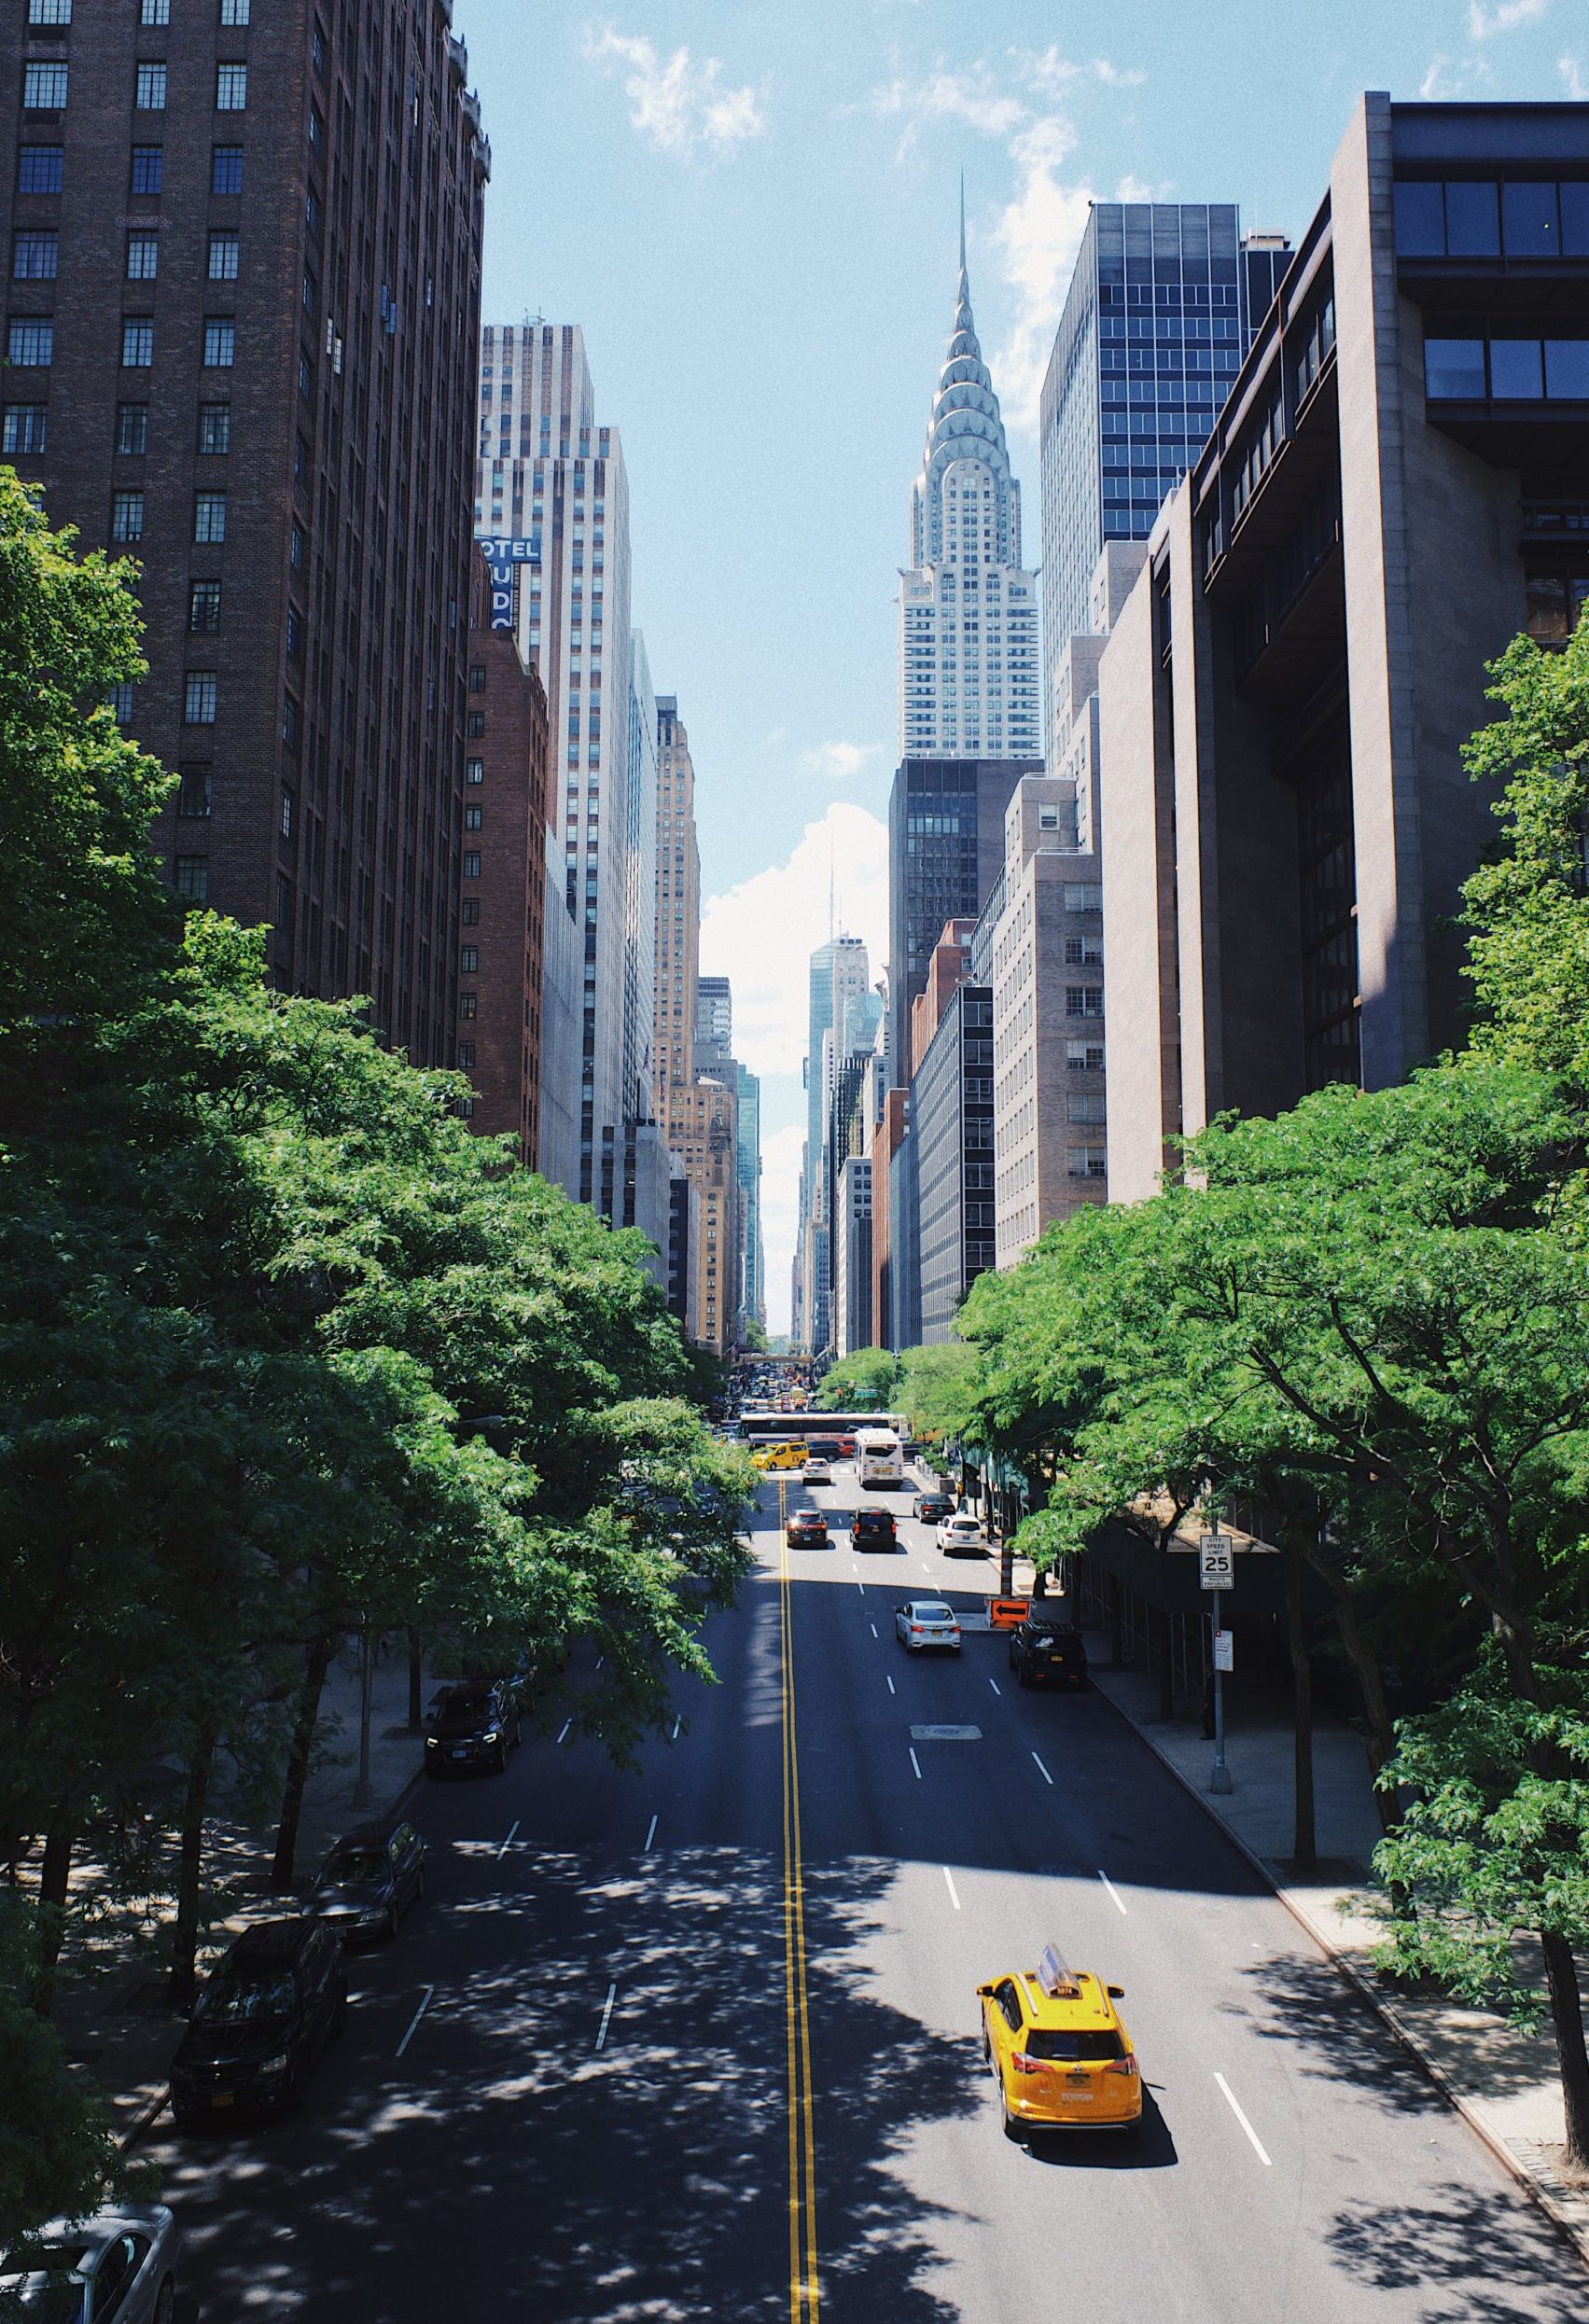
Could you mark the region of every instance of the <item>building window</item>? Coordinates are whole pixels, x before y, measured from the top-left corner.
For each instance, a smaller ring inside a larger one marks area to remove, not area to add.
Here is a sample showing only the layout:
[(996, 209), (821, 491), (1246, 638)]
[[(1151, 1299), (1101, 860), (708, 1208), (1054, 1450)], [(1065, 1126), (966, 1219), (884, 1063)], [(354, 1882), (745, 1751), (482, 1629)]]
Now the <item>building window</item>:
[(210, 234), (208, 251), (208, 279), (212, 281), (236, 281), (239, 271), (240, 238), (237, 233), (218, 232)]
[(131, 190), (135, 195), (157, 196), (161, 192), (163, 169), (163, 149), (158, 146), (134, 146), (132, 152)]
[(174, 860), (174, 887), (178, 895), (191, 901), (202, 902), (207, 898), (207, 856), (178, 855)]
[(25, 111), (60, 111), (67, 104), (68, 69), (64, 63), (32, 63), (24, 65), (23, 107)]
[(222, 585), (218, 580), (203, 579), (191, 581), (188, 629), (192, 633), (214, 633), (220, 628)]
[(302, 616), (295, 605), (289, 604), (286, 612), (286, 648), (290, 658), (300, 660), (302, 653)]
[(466, 1021), (475, 1020), (478, 1012), (478, 995), (473, 991), (459, 994), (459, 1010), (460, 1018)]
[(152, 320), (126, 320), (123, 324), (121, 361), (123, 368), (148, 368), (153, 365), (154, 327)]
[(135, 109), (140, 110), (165, 110), (167, 98), (167, 66), (163, 63), (142, 63), (136, 67)]
[(141, 0), (140, 21), (144, 27), (163, 27), (170, 23), (170, 0)]
[(13, 366), (28, 368), (45, 368), (51, 365), (53, 354), (53, 324), (47, 321), (11, 322), (8, 331), (8, 361)]
[(200, 406), (198, 450), (202, 454), (222, 455), (230, 452), (231, 409), (227, 403), (212, 403)]
[(158, 276), (160, 244), (157, 236), (132, 235), (128, 239), (126, 259), (126, 278), (131, 281), (152, 281)]
[(72, 16), (72, 0), (29, 0), (28, 22), (30, 26), (47, 27), (70, 25)]
[(1100, 966), (1103, 960), (1103, 943), (1100, 936), (1085, 935), (1073, 935), (1065, 939), (1065, 961), (1066, 966)]
[(302, 274), (301, 301), (304, 313), (312, 317), (314, 313), (317, 302), (317, 286), (312, 273), (306, 268)]
[(477, 973), (479, 967), (479, 951), (476, 945), (467, 945), (460, 948), (459, 967), (461, 973), (469, 974)]
[(145, 496), (142, 491), (126, 490), (114, 493), (112, 503), (111, 537), (113, 541), (125, 543), (141, 541), (144, 536)]
[(190, 672), (186, 675), (185, 691), (184, 723), (188, 725), (214, 725), (216, 720), (217, 698), (217, 675), (214, 672)]
[(221, 196), (240, 195), (243, 190), (244, 164), (244, 147), (237, 146), (216, 146), (213, 148), (211, 195)]
[(216, 106), (216, 111), (242, 111), (246, 109), (247, 94), (247, 67), (244, 64), (222, 64), (217, 67)]
[[(461, 1040), (457, 1046), (457, 1060), (459, 1068), (466, 1071), (474, 1069), (476, 1062), (476, 1043), (471, 1040)], [(469, 1109), (472, 1113), (472, 1103)]]
[(1103, 991), (1097, 987), (1066, 987), (1066, 1016), (1073, 1018), (1100, 1017), (1103, 1013)]
[(280, 830), (283, 837), (290, 840), (293, 834), (295, 813), (295, 795), (290, 788), (284, 786), (281, 792), (280, 808)]
[(1067, 1041), (1067, 1069), (1074, 1072), (1103, 1071), (1105, 1064), (1105, 1051), (1102, 1044), (1072, 1039)]
[(250, 0), (220, 0), (219, 23), (224, 28), (243, 28), (248, 26), (250, 20)]
[(1067, 1120), (1074, 1123), (1102, 1125), (1107, 1120), (1107, 1100), (1102, 1092), (1091, 1093), (1072, 1093), (1067, 1100)]
[(55, 280), (58, 273), (59, 242), (55, 232), (43, 233), (19, 233), (14, 236), (12, 275), (14, 280)]
[(300, 710), (296, 701), (290, 694), (284, 696), (282, 726), (282, 740), (285, 746), (296, 752), (300, 735)]
[(57, 146), (21, 146), (19, 151), (18, 190), (25, 193), (60, 194), (63, 182), (63, 148)]
[(44, 453), (47, 443), (47, 407), (39, 405), (13, 405), (4, 408), (3, 450), (6, 456)]
[(483, 826), (483, 809), (478, 805), (466, 806), (464, 813), (464, 828), (467, 830), (481, 830)]
[(294, 571), (302, 572), (306, 560), (306, 538), (302, 527), (295, 522), (292, 526), (289, 540), (289, 564)]
[(481, 711), (471, 711), (467, 714), (467, 736), (472, 739), (481, 737), (485, 731), (485, 714)]
[(210, 318), (205, 321), (203, 360), (205, 368), (230, 368), (234, 365), (236, 330), (235, 322), (227, 318)]
[(177, 809), (178, 819), (209, 819), (212, 810), (212, 775), (209, 768), (183, 768), (180, 772)]
[(465, 925), (478, 925), (480, 914), (479, 898), (467, 898), (462, 901), (460, 908), (461, 924)]
[(130, 727), (133, 713), (133, 687), (131, 681), (123, 681), (111, 689), (106, 698), (106, 704), (111, 710), (117, 725), (124, 730)]
[(468, 852), (464, 854), (462, 861), (462, 876), (466, 879), (479, 879), (481, 875), (481, 855), (477, 852)]
[(481, 664), (473, 664), (469, 666), (467, 685), (469, 692), (483, 692), (486, 688), (487, 675), (485, 666)]
[(468, 758), (466, 762), (466, 785), (481, 785), (484, 780), (484, 766), (483, 759), (477, 758)]
[(201, 493), (196, 495), (193, 539), (197, 544), (215, 544), (225, 541), (227, 523), (227, 496), (225, 493)]
[(1097, 912), (1102, 911), (1102, 884), (1066, 884), (1064, 888), (1064, 904), (1066, 912), (1074, 913)]

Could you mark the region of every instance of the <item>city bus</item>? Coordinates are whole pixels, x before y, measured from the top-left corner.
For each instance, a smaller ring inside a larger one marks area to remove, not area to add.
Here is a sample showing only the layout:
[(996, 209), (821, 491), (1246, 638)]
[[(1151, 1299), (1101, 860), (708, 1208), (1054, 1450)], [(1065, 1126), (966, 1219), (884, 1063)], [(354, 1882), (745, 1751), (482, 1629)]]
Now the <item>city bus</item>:
[(893, 1427), (864, 1426), (856, 1431), (856, 1463), (857, 1482), (863, 1488), (886, 1489), (902, 1485), (904, 1482), (904, 1466), (900, 1437)]

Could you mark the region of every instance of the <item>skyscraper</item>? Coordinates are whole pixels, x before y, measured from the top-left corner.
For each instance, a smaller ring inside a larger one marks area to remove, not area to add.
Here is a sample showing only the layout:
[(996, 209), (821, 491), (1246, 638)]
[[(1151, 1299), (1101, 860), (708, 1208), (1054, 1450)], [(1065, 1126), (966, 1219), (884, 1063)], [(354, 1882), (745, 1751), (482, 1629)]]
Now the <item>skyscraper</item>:
[(8, 160), (0, 194), (9, 266), (3, 448), (55, 522), (138, 562), (149, 676), (116, 703), (122, 723), (181, 778), (153, 833), (179, 895), (271, 927), (269, 974), (281, 989), (372, 995), (378, 1026), (420, 1062), (452, 1063), (455, 1052), (465, 686), (471, 552), (467, 429), (474, 390), (486, 146), (463, 47), (435, 8), (402, 22), (342, 0), (171, 8), (115, 0), (39, 3), (5, 11), (0, 137)]
[(732, 1054), (732, 981), (726, 977), (703, 975), (698, 979), (695, 1015), (694, 1056), (697, 1071), (721, 1076), (730, 1069)]
[(1284, 237), (1254, 236), (1243, 243), (1235, 204), (1094, 203), (1044, 382), (1040, 409), (1045, 724), (1051, 768), (1062, 758), (1054, 696), (1069, 639), (1092, 633), (1091, 600), (1094, 575), (1106, 542), (1146, 539), (1164, 497), (1194, 462), (1233, 384), (1254, 329), (1273, 300), (1289, 255)]
[(899, 595), (899, 729), (900, 758), (1037, 758), (1042, 746), (1036, 576), (1022, 567), (1020, 488), (1011, 472), (999, 407), (976, 336), (969, 299), (962, 214), (957, 298), (952, 333), (930, 414), (921, 472), (912, 489), (912, 565), (902, 573)]
[(946, 920), (978, 917), (990, 898), (1004, 861), (1006, 810), (1022, 776), (1042, 772), (1041, 762), (908, 758), (896, 770), (889, 803), (890, 945), (888, 1057), (896, 1082), (903, 1086), (911, 1077), (911, 1008), (925, 987), (931, 956)]
[(620, 1169), (636, 1113), (644, 1031), (637, 985), (647, 816), (635, 792), (647, 780), (646, 747), (634, 730), (644, 709), (634, 682), (627, 482), (618, 431), (596, 422), (593, 386), (578, 326), (531, 323), (486, 327), (482, 336), (476, 522), (495, 572), (516, 581), (503, 592), (529, 661), (538, 669), (548, 695), (552, 759), (548, 774), (566, 898), (580, 925), (584, 950), (578, 1106), (579, 1198), (621, 1215)]
[(827, 1166), (829, 1113), (840, 1048), (855, 1006), (869, 995), (870, 967), (866, 945), (859, 938), (837, 936), (812, 953), (809, 968), (808, 1045), (805, 1064), (808, 1112), (796, 1256), (798, 1330), (814, 1353), (828, 1345), (830, 1317), (831, 1262), (829, 1183)]

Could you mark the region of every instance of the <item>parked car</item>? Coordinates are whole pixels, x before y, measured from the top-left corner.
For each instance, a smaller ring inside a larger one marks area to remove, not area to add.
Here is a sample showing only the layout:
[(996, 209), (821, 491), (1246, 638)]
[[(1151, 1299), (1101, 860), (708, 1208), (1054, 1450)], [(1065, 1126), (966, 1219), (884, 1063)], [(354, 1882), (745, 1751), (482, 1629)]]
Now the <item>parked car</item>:
[(826, 1548), (829, 1539), (827, 1517), (821, 1510), (801, 1510), (790, 1513), (786, 1527), (786, 1538), (789, 1547), (803, 1548)]
[(171, 2108), (178, 2124), (188, 2126), (217, 2110), (297, 2104), (304, 2097), (314, 2061), (328, 2041), (342, 2032), (348, 1991), (340, 1939), (321, 1920), (307, 1915), (258, 1923), (241, 1932), (207, 1976), (171, 2067)]
[(982, 1555), (985, 1546), (982, 1525), (975, 1516), (968, 1513), (957, 1513), (944, 1518), (938, 1525), (936, 1535), (937, 1546), (946, 1555), (968, 1554)]
[(1081, 1633), (1074, 1625), (1057, 1618), (1030, 1614), (1010, 1633), (1009, 1662), (1022, 1687), (1044, 1684), (1080, 1688), (1087, 1685), (1087, 1655)]
[(118, 2205), (78, 2220), (54, 2220), (0, 2253), (0, 2316), (37, 2320), (37, 2324), (94, 2324), (94, 2319), (117, 2318), (117, 2324), (172, 2324), (175, 2307), (179, 2237), (173, 2213), (163, 2205)]
[(467, 1680), (446, 1687), (432, 1705), (425, 1726), (424, 1762), (426, 1774), (434, 1778), (460, 1767), (485, 1765), (499, 1773), (506, 1768), (509, 1750), (521, 1741), (522, 1728), (517, 1694), (509, 1680)]
[(804, 1468), (804, 1482), (808, 1486), (819, 1483), (829, 1485), (832, 1483), (831, 1470), (827, 1459), (808, 1456)]
[(935, 1524), (955, 1513), (954, 1497), (946, 1493), (930, 1490), (916, 1494), (913, 1505), (913, 1515), (918, 1520)]
[(425, 1844), (412, 1824), (400, 1817), (362, 1825), (341, 1839), (329, 1854), (315, 1882), (309, 1910), (347, 1941), (380, 1937), (396, 1938), (403, 1912), (425, 1888)]
[(892, 1512), (886, 1510), (867, 1508), (856, 1510), (852, 1520), (851, 1547), (856, 1551), (894, 1550), (897, 1546), (897, 1525)]
[(958, 1653), (962, 1650), (962, 1634), (954, 1609), (941, 1600), (911, 1600), (895, 1608), (896, 1635), (908, 1652), (941, 1650)]

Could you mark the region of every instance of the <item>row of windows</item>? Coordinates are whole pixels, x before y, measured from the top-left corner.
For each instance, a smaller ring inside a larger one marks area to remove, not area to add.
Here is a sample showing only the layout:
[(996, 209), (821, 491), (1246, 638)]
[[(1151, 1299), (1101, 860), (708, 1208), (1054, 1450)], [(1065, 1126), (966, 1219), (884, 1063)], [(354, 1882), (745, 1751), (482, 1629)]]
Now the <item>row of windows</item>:
[(1396, 248), (1401, 257), (1437, 257), (1540, 258), (1589, 256), (1589, 181), (1520, 180), (1499, 184), (1486, 181), (1399, 182), (1395, 188)]
[[(42, 454), (47, 449), (48, 406), (17, 404), (5, 407), (3, 449), (6, 455)], [(124, 402), (118, 407), (115, 446), (118, 455), (137, 456), (146, 453), (148, 443), (148, 405)], [(197, 449), (201, 454), (224, 455), (231, 449), (231, 406), (218, 403), (200, 407)]]
[[(54, 357), (54, 323), (49, 319), (18, 319), (8, 324), (7, 361), (19, 368), (49, 368)], [(154, 358), (155, 331), (152, 318), (127, 318), (123, 319), (120, 365), (125, 369), (151, 368)], [(207, 318), (204, 325), (203, 361), (206, 369), (230, 369), (235, 364), (236, 325), (231, 318)]]
[[(110, 536), (113, 541), (123, 544), (139, 542), (145, 537), (146, 494), (142, 490), (121, 490), (113, 494)], [(224, 542), (227, 536), (227, 494), (223, 492), (206, 492), (196, 494), (193, 539), (196, 544), (214, 545)]]
[[(51, 144), (27, 144), (19, 148), (18, 192), (56, 196), (63, 191), (64, 147)], [(131, 151), (130, 189), (133, 195), (157, 196), (162, 192), (164, 147), (158, 145), (134, 145)], [(244, 190), (244, 149), (240, 145), (213, 146), (210, 190), (213, 196), (237, 196)]]
[[(69, 67), (65, 62), (34, 62), (24, 64), (22, 104), (24, 112), (56, 113), (65, 109), (68, 103)], [(134, 109), (141, 112), (159, 112), (168, 108), (168, 65), (163, 63), (141, 63), (135, 68)], [(248, 66), (241, 63), (223, 63), (216, 67), (215, 110), (232, 113), (246, 111)]]
[[(72, 24), (73, 0), (29, 0), (27, 22), (33, 28), (62, 28)], [(245, 28), (249, 25), (251, 0), (218, 0), (218, 22), (222, 28)], [(171, 22), (171, 0), (137, 0), (139, 24), (144, 27), (163, 27)]]
[(1530, 401), (1550, 399), (1589, 401), (1589, 339), (1506, 338), (1443, 338), (1425, 341), (1426, 391), (1430, 399)]
[[(59, 272), (59, 234), (53, 231), (18, 231), (13, 240), (12, 280), (56, 280)], [(159, 277), (160, 242), (158, 235), (134, 233), (127, 237), (125, 273), (129, 281), (153, 281)], [(214, 232), (209, 236), (206, 276), (211, 281), (237, 281), (240, 264), (240, 236), (234, 232)]]

